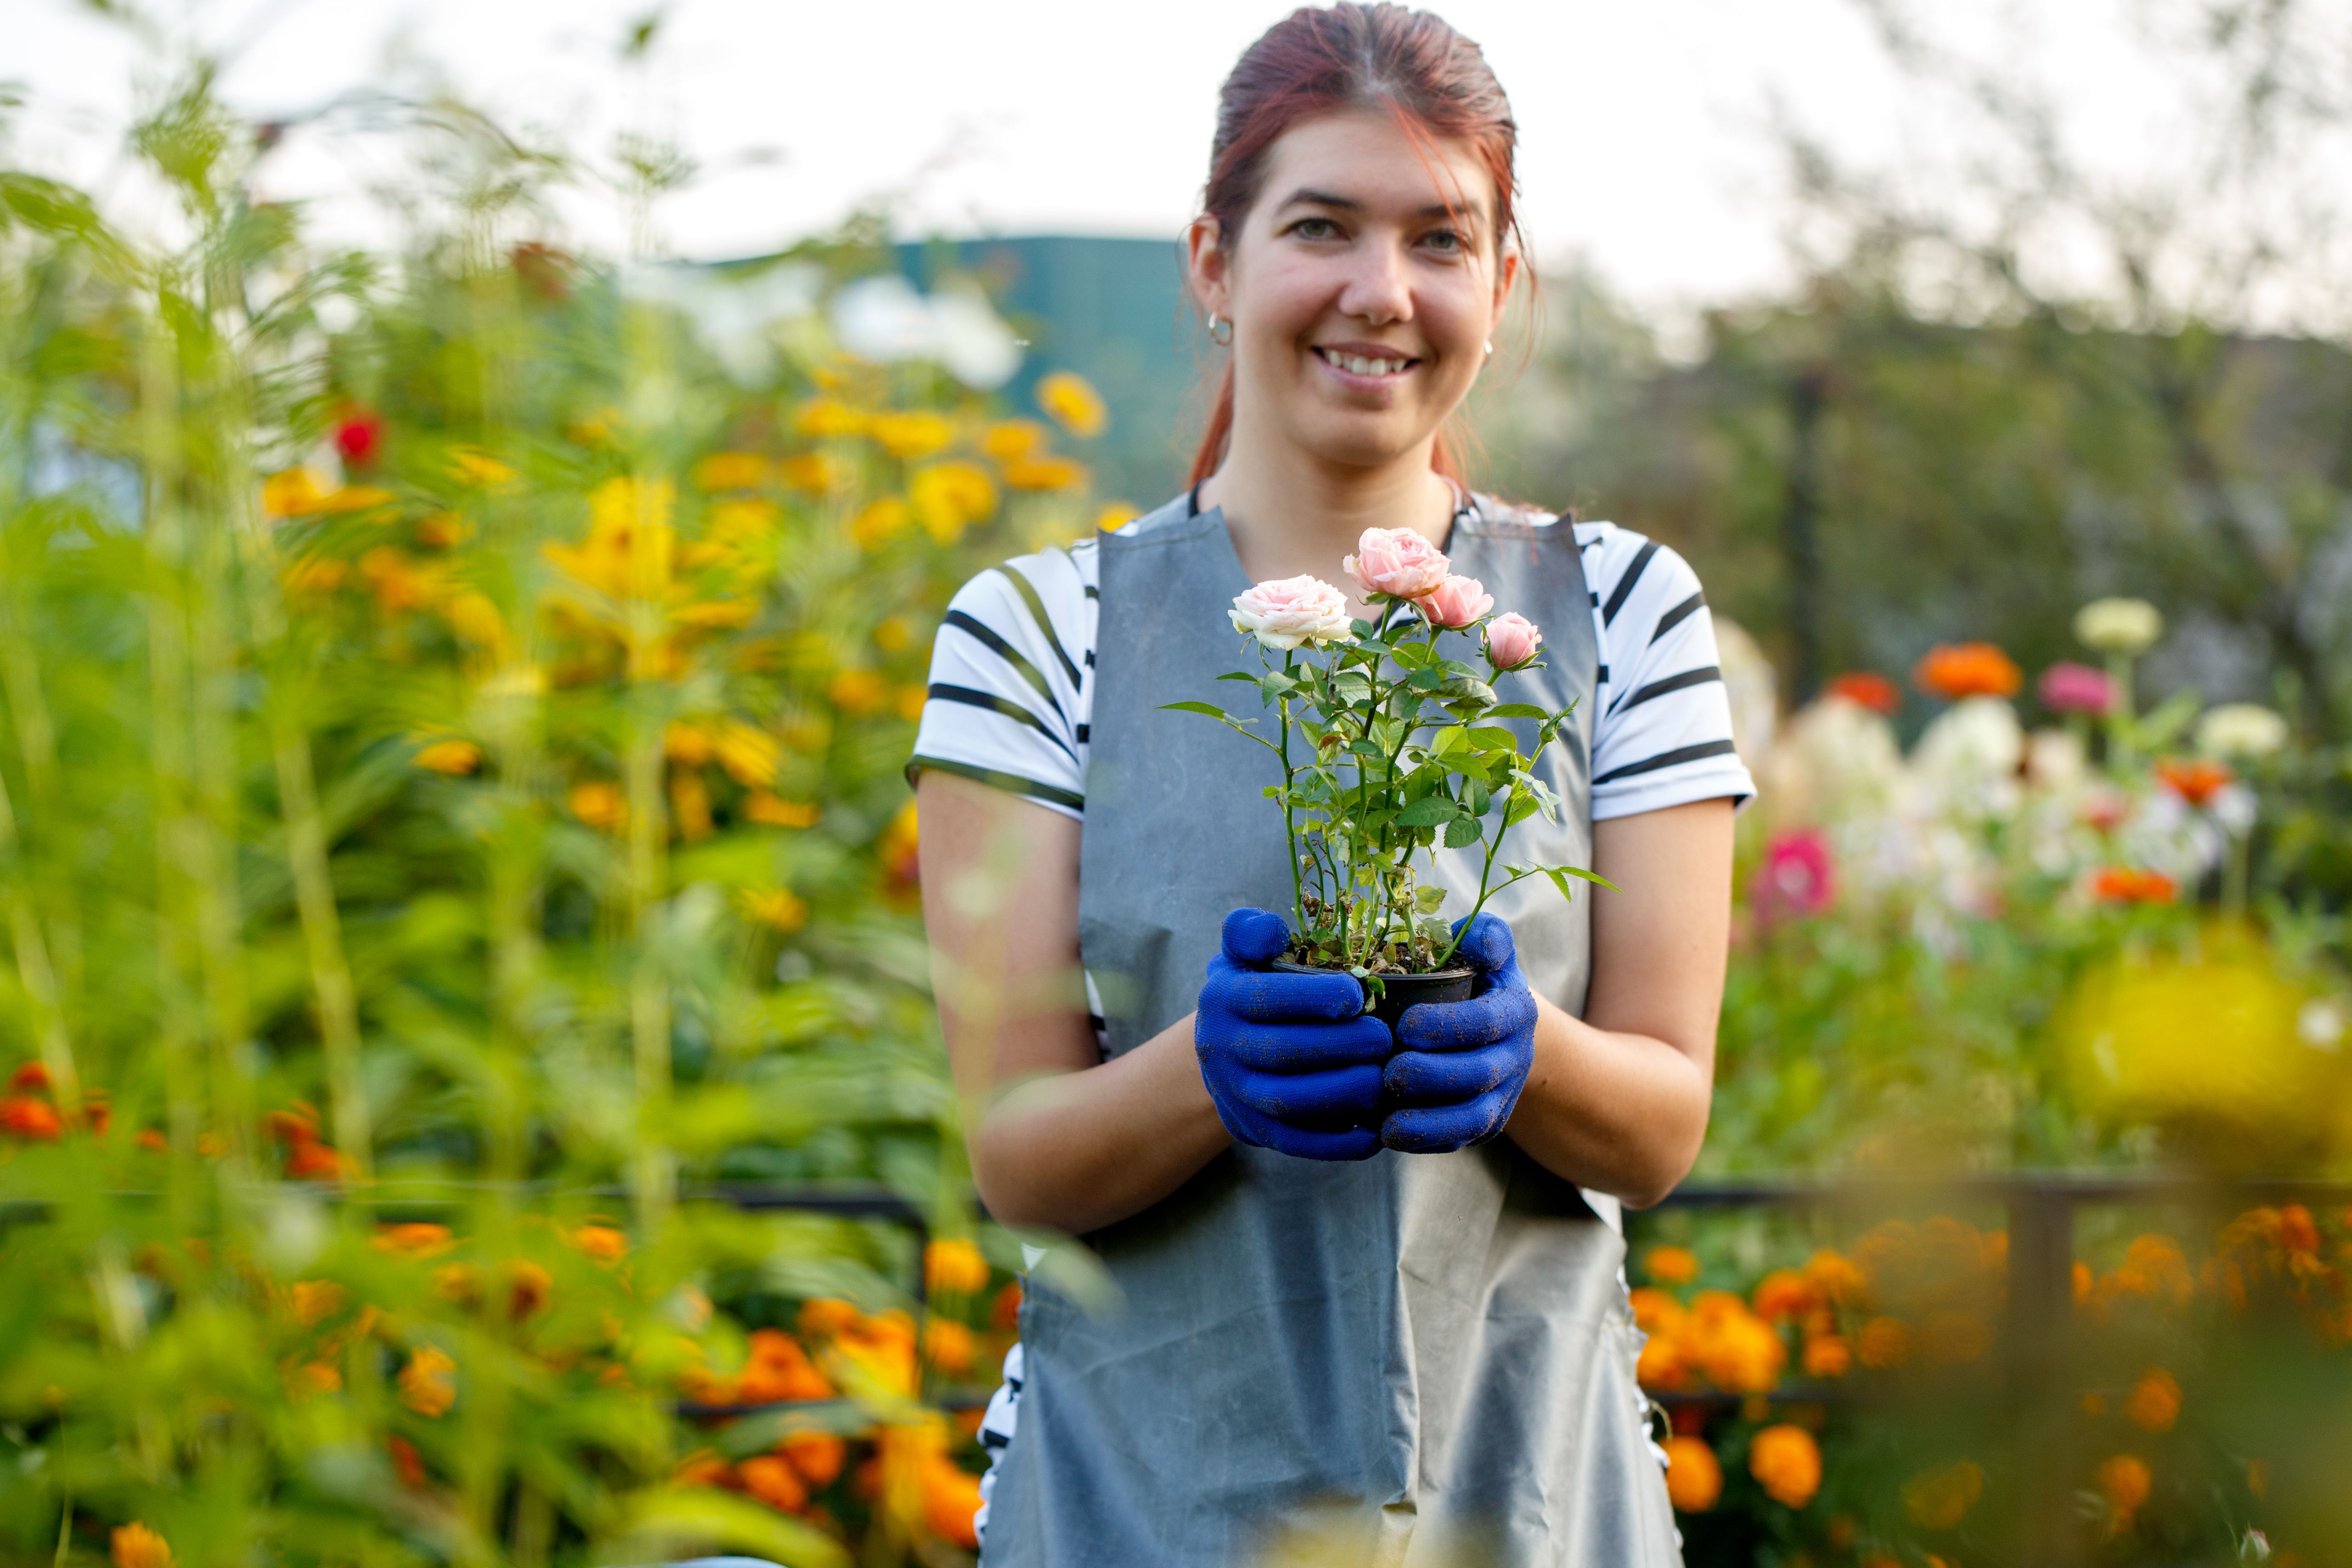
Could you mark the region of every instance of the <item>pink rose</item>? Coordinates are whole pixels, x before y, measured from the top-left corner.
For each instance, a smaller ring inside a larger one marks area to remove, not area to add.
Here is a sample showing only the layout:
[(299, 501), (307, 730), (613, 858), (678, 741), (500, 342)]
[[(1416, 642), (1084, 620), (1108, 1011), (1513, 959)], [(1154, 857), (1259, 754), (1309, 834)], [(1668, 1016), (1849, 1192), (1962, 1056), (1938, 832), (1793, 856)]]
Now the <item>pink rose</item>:
[(1495, 602), (1477, 580), (1448, 574), (1437, 586), (1416, 601), (1417, 607), (1433, 625), (1449, 628), (1467, 627), (1490, 612)]
[(1508, 612), (1487, 623), (1486, 633), (1486, 647), (1489, 661), (1499, 670), (1516, 669), (1529, 663), (1538, 653), (1541, 643), (1540, 629), (1516, 612)]
[(1367, 528), (1360, 537), (1358, 554), (1344, 559), (1343, 568), (1367, 594), (1381, 594), (1415, 601), (1435, 590), (1448, 578), (1448, 559), (1423, 537), (1408, 528), (1381, 529)]
[(1292, 578), (1261, 582), (1234, 599), (1230, 616), (1237, 631), (1255, 635), (1263, 645), (1282, 650), (1292, 650), (1306, 643), (1353, 642), (1350, 613), (1345, 595), (1338, 588), (1307, 574)]

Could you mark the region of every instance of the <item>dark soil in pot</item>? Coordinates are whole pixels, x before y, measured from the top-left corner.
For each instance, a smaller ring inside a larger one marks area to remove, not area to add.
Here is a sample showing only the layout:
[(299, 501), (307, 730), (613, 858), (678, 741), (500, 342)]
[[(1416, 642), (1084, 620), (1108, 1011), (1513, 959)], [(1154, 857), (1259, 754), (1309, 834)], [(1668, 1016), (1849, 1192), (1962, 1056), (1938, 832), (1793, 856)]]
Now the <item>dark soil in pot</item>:
[[(1384, 974), (1379, 977), (1384, 989), (1380, 1002), (1369, 1010), (1381, 1020), (1394, 1032), (1405, 1010), (1415, 1004), (1469, 1000), (1475, 994), (1476, 971), (1464, 966), (1426, 974)], [(1340, 972), (1278, 960), (1271, 967), (1283, 972), (1307, 974)]]

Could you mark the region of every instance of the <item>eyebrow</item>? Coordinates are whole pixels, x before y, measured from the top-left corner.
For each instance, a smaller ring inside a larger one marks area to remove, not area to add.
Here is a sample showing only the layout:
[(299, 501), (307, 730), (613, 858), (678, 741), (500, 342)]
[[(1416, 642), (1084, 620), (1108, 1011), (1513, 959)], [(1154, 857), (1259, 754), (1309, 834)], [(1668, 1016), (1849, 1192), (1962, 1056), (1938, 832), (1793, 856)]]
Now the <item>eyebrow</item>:
[[(1364, 204), (1353, 199), (1302, 186), (1294, 192), (1280, 204), (1281, 208), (1297, 204), (1313, 204), (1347, 212), (1361, 212)], [(1424, 219), (1451, 216), (1483, 221), (1486, 215), (1480, 204), (1474, 201), (1457, 204), (1433, 204), (1420, 210), (1414, 216)]]

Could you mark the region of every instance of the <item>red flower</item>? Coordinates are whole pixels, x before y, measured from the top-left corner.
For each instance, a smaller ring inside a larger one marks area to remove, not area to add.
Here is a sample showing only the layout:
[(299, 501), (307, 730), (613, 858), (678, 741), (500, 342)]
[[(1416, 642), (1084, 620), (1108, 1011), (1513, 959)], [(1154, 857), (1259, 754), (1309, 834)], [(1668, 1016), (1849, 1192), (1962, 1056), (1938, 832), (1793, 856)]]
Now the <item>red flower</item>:
[(1923, 690), (1949, 702), (1979, 695), (2008, 697), (2013, 695), (2022, 685), (2022, 672), (2004, 652), (1990, 643), (1975, 642), (1935, 646), (1914, 668), (1914, 680)]
[(13, 1095), (0, 1100), (0, 1131), (16, 1137), (37, 1141), (56, 1141), (62, 1130), (62, 1121), (57, 1110), (47, 1102), (22, 1095)]
[(345, 463), (354, 467), (366, 467), (373, 463), (382, 446), (386, 427), (383, 417), (370, 409), (359, 408), (353, 410), (336, 424), (332, 437), (335, 447)]
[(2199, 758), (2191, 759), (2168, 758), (2158, 762), (2154, 770), (2157, 779), (2190, 806), (2200, 808), (2208, 804), (2220, 790), (2233, 781), (2234, 775), (2225, 764), (2211, 759)]
[(1883, 675), (1864, 671), (1840, 674), (1828, 685), (1825, 695), (1845, 699), (1867, 709), (1890, 716), (1898, 712), (1902, 703), (1900, 692), (1895, 682)]
[(289, 1179), (331, 1181), (339, 1179), (342, 1173), (342, 1161), (333, 1149), (318, 1142), (306, 1140), (296, 1143), (289, 1152), (286, 1162), (286, 1175)]
[(1835, 897), (1834, 862), (1825, 836), (1814, 830), (1779, 834), (1769, 842), (1750, 894), (1759, 916), (1768, 920), (1787, 915), (1811, 916), (1828, 910)]
[(2093, 876), (2091, 889), (2094, 897), (2104, 903), (2128, 904), (2172, 903), (2178, 896), (2178, 887), (2172, 879), (2158, 872), (2116, 866), (2100, 868)]
[(37, 1061), (27, 1061), (19, 1064), (11, 1074), (8, 1087), (17, 1091), (30, 1092), (48, 1092), (52, 1084), (46, 1066)]

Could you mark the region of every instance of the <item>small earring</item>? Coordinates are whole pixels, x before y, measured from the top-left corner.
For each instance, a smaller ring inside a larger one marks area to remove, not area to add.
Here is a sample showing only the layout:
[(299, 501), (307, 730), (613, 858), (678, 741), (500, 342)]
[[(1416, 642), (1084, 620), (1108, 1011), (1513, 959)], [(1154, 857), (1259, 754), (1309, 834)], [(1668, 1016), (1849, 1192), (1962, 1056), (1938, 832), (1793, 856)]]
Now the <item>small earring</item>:
[(1220, 346), (1230, 346), (1234, 337), (1234, 326), (1232, 321), (1213, 312), (1208, 316), (1207, 322), (1208, 333), (1213, 342)]
[(1487, 339), (1485, 344), (1485, 355), (1490, 360), (1495, 350), (1495, 346), (1491, 339)]

